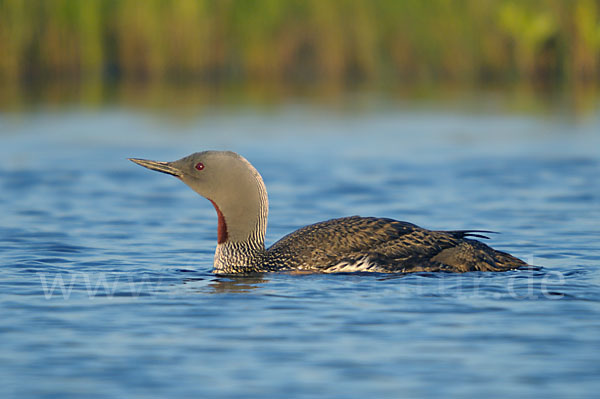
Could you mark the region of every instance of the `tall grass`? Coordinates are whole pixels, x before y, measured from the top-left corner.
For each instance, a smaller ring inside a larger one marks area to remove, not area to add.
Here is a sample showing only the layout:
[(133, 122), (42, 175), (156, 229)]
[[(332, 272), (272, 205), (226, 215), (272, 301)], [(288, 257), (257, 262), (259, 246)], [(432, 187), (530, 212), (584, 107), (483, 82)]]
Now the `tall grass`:
[(235, 0), (0, 0), (0, 82), (34, 82), (50, 80), (136, 81), (203, 82), (209, 83), (274, 81), (284, 83), (316, 83), (343, 86), (360, 83), (447, 82), (467, 83), (533, 81), (557, 84), (600, 81), (600, 0)]

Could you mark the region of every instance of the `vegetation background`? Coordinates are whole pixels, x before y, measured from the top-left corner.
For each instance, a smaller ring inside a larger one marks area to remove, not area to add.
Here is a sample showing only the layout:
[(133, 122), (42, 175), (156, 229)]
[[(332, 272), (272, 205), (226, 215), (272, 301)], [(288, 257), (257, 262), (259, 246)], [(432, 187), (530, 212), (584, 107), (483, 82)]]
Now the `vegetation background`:
[(0, 107), (18, 106), (36, 99), (48, 102), (81, 102), (90, 105), (124, 99), (135, 103), (150, 104), (154, 101), (205, 102), (217, 92), (249, 93), (256, 99), (275, 95), (278, 99), (305, 92), (334, 95), (358, 88), (381, 91), (447, 87), (517, 87), (544, 93), (548, 90), (566, 92), (580, 103), (591, 97), (595, 98), (600, 77), (600, 0), (252, 0), (0, 0)]

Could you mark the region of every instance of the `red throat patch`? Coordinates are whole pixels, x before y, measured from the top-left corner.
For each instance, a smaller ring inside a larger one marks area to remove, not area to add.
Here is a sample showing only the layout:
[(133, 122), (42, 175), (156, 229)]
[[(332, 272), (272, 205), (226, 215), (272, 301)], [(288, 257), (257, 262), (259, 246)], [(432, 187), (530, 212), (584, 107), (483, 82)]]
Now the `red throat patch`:
[(218, 219), (218, 235), (217, 240), (218, 244), (221, 244), (228, 240), (228, 236), (227, 227), (224, 216), (219, 208), (215, 202), (211, 200), (209, 200), (213, 205), (217, 213)]

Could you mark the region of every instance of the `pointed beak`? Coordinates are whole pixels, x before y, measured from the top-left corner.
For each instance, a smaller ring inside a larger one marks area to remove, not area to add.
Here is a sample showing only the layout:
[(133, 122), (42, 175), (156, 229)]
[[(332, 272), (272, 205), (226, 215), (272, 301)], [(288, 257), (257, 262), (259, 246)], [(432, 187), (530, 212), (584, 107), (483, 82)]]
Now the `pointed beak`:
[(129, 158), (129, 160), (137, 164), (145, 167), (149, 169), (153, 170), (172, 175), (178, 177), (180, 177), (184, 174), (170, 162), (163, 162), (148, 160), (143, 159)]

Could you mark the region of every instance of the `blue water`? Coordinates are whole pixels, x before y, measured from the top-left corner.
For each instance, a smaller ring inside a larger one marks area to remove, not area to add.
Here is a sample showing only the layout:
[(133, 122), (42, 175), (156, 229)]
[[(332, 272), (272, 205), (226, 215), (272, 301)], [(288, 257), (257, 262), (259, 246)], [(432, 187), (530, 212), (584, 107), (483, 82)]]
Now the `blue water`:
[[(578, 119), (563, 115), (530, 115), (385, 109), (380, 111), (319, 110), (293, 106), (267, 110), (241, 109), (204, 114), (200, 117), (103, 109), (44, 110), (0, 115), (0, 382), (0, 398), (97, 398), (116, 397), (299, 398), (498, 397), (521, 396), (585, 398), (598, 397), (600, 383), (600, 113)], [(391, 217), (434, 229), (489, 229), (501, 232), (488, 243), (544, 268), (498, 273), (383, 275), (379, 274), (301, 275), (276, 274), (250, 278), (221, 278), (210, 274), (216, 237), (216, 216), (211, 205), (176, 179), (144, 169), (126, 160), (128, 156), (170, 161), (204, 149), (231, 149), (244, 155), (261, 171), (269, 191), (271, 207), (267, 244), (305, 224), (351, 214)]]

